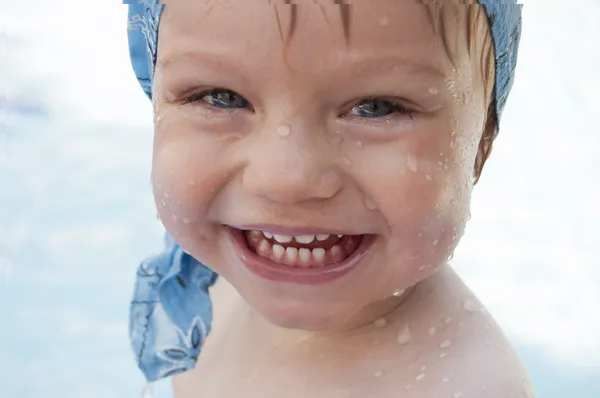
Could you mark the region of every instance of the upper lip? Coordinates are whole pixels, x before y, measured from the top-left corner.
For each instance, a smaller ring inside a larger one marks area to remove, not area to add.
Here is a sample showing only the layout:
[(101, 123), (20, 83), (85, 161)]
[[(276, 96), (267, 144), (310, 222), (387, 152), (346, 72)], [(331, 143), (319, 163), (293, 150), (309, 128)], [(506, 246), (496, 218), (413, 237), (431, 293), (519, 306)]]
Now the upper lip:
[(283, 226), (268, 224), (245, 224), (243, 225), (229, 225), (230, 227), (241, 230), (256, 230), (268, 232), (274, 234), (291, 236), (325, 234), (334, 235), (364, 235), (365, 233), (348, 232), (348, 230), (307, 226), (299, 227)]

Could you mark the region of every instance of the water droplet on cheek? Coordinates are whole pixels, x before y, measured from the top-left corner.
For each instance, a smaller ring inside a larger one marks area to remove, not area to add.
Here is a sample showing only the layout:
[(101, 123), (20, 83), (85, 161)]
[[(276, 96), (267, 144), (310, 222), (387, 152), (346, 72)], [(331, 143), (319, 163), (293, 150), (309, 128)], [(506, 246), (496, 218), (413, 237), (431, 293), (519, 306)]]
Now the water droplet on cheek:
[(365, 204), (366, 208), (370, 210), (374, 210), (377, 209), (377, 205), (372, 200), (367, 198), (366, 200), (365, 198)]
[(383, 318), (379, 318), (376, 320), (374, 322), (375, 327), (380, 328), (384, 328), (387, 323), (387, 322), (386, 318), (382, 317)]
[(381, 371), (376, 371), (374, 374), (374, 375), (376, 378), (380, 378), (383, 374), (383, 372)]
[(331, 143), (337, 145), (339, 145), (343, 140), (342, 136), (340, 134), (337, 130), (331, 139)]
[(359, 148), (362, 148), (363, 146), (363, 145), (362, 141), (358, 140), (355, 141), (355, 146)]
[(393, 296), (399, 297), (400, 296), (405, 292), (405, 289), (401, 289), (397, 290), (393, 292)]
[(290, 125), (286, 124), (281, 124), (283, 125), (279, 125), (276, 129), (277, 134), (282, 137), (288, 136), (291, 132), (291, 128)]
[(440, 343), (439, 347), (443, 349), (450, 347), (451, 343), (450, 340), (446, 340), (441, 343)]
[(473, 302), (469, 300), (464, 300), (462, 304), (463, 304), (463, 310), (464, 308), (467, 312), (471, 312), (472, 313), (477, 311), (478, 309), (477, 305)]
[(408, 343), (412, 338), (409, 325), (406, 325), (402, 331), (400, 331), (397, 337), (397, 340), (400, 345), (404, 345)]
[(387, 26), (389, 23), (389, 19), (385, 16), (381, 16), (379, 20), (379, 25), (382, 26)]
[(462, 95), (462, 99), (463, 105), (467, 105), (469, 101), (469, 99), (467, 93), (463, 93)]
[(434, 88), (431, 88), (428, 90), (431, 95), (434, 95), (438, 94), (438, 90)]
[(353, 164), (352, 163), (351, 161), (348, 157), (344, 157), (343, 159), (345, 164), (349, 166)]
[(409, 170), (413, 172), (417, 172), (418, 170), (418, 166), (417, 159), (411, 154), (407, 156), (407, 166)]

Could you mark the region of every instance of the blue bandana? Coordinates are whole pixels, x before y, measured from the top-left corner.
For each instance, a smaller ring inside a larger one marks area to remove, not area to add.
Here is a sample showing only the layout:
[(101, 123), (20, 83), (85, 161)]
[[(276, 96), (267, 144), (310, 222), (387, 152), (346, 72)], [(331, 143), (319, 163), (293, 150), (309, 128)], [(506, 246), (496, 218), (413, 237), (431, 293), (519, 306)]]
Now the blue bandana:
[[(149, 382), (155, 381), (194, 368), (203, 343), (210, 330), (212, 318), (212, 304), (207, 290), (217, 279), (217, 274), (187, 254), (166, 234), (164, 251), (143, 261), (138, 270), (134, 294), (130, 309), (130, 338), (138, 365)], [(491, 28), (495, 55), (495, 81), (494, 94), (498, 124), (513, 82), (521, 30), (521, 17), (522, 5), (517, 5), (515, 0), (478, 0), (485, 8)], [(163, 5), (154, 0), (124, 1), (129, 6), (128, 35), (131, 61), (138, 80), (148, 97), (152, 99), (152, 82), (157, 53), (158, 29)]]

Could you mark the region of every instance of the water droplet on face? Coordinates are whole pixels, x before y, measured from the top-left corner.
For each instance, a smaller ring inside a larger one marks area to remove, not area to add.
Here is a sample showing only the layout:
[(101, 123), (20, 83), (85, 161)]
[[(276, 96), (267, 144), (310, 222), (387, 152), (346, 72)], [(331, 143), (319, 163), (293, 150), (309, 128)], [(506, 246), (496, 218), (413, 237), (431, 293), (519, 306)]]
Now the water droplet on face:
[(450, 324), (452, 321), (452, 317), (449, 316), (445, 318), (444, 321), (446, 324)]
[(437, 241), (439, 240), (434, 240), (432, 245), (435, 246), (437, 246), (439, 242)]
[(163, 194), (164, 198), (169, 198), (169, 195), (167, 191), (165, 190)]
[(430, 336), (434, 336), (436, 332), (436, 328), (433, 326), (428, 329), (428, 333)]
[(351, 161), (348, 157), (344, 157), (343, 160), (345, 164), (349, 166), (353, 164), (352, 163)]
[(446, 340), (441, 343), (440, 343), (439, 347), (443, 349), (450, 347), (451, 343), (450, 340)]
[(400, 296), (405, 292), (405, 289), (401, 289), (397, 290), (393, 292), (393, 296), (399, 297)]
[(175, 221), (179, 220), (178, 219), (177, 215), (174, 213), (172, 213), (172, 219)]
[(361, 148), (363, 145), (362, 141), (358, 140), (356, 140), (355, 143), (356, 147)]
[(415, 379), (418, 381), (423, 379), (425, 378), (425, 374), (424, 373), (420, 373), (422, 374), (417, 375)]
[(420, 367), (421, 372), (424, 372), (426, 370), (426, 366), (424, 365)]
[(435, 95), (438, 94), (439, 91), (438, 90), (434, 88), (431, 88), (428, 90), (431, 95)]
[(432, 176), (431, 176), (428, 174), (425, 176), (426, 180), (431, 181), (433, 180)]
[(186, 218), (183, 218), (182, 221), (184, 224), (190, 224), (190, 220)]
[(280, 124), (276, 129), (276, 131), (278, 135), (283, 137), (287, 136), (291, 133), (291, 129), (290, 125), (286, 124)]
[(376, 371), (374, 374), (374, 375), (376, 378), (380, 378), (383, 374), (383, 372), (381, 371)]
[(382, 26), (387, 26), (389, 23), (389, 19), (387, 17), (383, 16), (379, 18), (379, 25)]
[(450, 381), (450, 378), (448, 377), (444, 377), (442, 380), (443, 383), (446, 383)]
[(426, 265), (422, 265), (417, 269), (420, 271), (422, 271), (426, 269), (427, 267)]
[(377, 205), (371, 199), (367, 198), (366, 200), (365, 198), (365, 204), (366, 208), (370, 210), (374, 210), (377, 209)]
[(408, 343), (411, 339), (412, 338), (409, 325), (406, 325), (403, 330), (398, 333), (397, 340), (400, 345), (404, 345)]
[(462, 99), (463, 105), (469, 104), (468, 103), (468, 97), (467, 93), (463, 93), (462, 95)]
[(163, 200), (161, 200), (160, 204), (162, 208), (166, 207), (166, 202)]
[(331, 143), (336, 145), (341, 143), (343, 140), (342, 136), (338, 134), (340, 133), (339, 132), (335, 132), (337, 133), (331, 138)]
[(386, 318), (383, 317), (376, 319), (374, 322), (375, 327), (380, 328), (384, 328), (387, 323), (387, 322)]
[(472, 313), (477, 311), (477, 305), (473, 302), (469, 300), (464, 300), (463, 303), (463, 307), (467, 312), (471, 312)]
[(447, 353), (443, 352), (444, 353), (440, 353), (439, 357), (443, 359), (444, 358), (447, 356)]
[(454, 398), (462, 398), (463, 396), (463, 394), (459, 392), (455, 392), (453, 395)]
[(410, 153), (407, 157), (407, 166), (409, 170), (413, 172), (417, 172), (418, 170), (418, 165), (416, 157), (411, 154)]

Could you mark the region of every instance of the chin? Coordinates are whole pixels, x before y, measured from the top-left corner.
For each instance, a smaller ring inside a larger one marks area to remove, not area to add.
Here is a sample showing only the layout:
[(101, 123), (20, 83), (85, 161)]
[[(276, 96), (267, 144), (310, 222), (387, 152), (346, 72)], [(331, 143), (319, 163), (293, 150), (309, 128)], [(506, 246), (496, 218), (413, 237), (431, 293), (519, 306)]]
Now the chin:
[(275, 306), (267, 304), (263, 305), (258, 304), (252, 306), (262, 317), (272, 324), (282, 328), (309, 331), (331, 331), (343, 328), (356, 313), (345, 313), (339, 306), (331, 307), (324, 303), (320, 304), (284, 303), (284, 304)]

